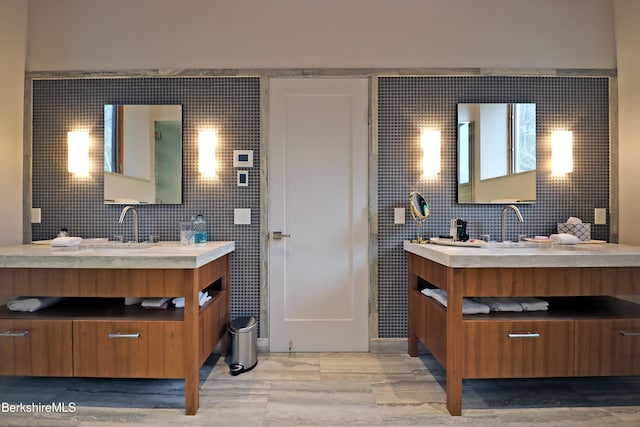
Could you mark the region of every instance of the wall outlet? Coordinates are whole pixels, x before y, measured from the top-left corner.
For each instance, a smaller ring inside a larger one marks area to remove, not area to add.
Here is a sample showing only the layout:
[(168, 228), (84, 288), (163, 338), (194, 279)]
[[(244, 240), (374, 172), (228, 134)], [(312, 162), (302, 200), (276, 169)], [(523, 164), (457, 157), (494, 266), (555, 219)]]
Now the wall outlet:
[(405, 224), (405, 208), (394, 208), (394, 224)]
[(41, 223), (41, 208), (31, 208), (31, 223)]
[(234, 209), (234, 224), (237, 225), (250, 225), (251, 223), (251, 209), (247, 209), (238, 208)]
[(606, 224), (606, 218), (607, 212), (606, 214), (607, 209), (605, 208), (595, 208), (594, 211), (594, 223), (597, 224)]

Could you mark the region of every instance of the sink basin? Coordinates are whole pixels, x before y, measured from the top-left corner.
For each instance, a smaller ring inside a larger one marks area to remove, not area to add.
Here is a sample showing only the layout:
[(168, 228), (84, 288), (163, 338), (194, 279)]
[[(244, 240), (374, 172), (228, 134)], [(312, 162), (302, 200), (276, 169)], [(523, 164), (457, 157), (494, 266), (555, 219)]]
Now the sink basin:
[(531, 250), (537, 252), (544, 251), (542, 252), (561, 251), (584, 251), (587, 249), (579, 245), (566, 245), (551, 243), (540, 243), (524, 241), (520, 241), (516, 242), (512, 241), (499, 242), (495, 241), (491, 241), (484, 247), (490, 250), (493, 249), (518, 250)]
[(512, 249), (521, 248), (528, 248), (526, 249), (535, 248), (549, 246), (548, 244), (536, 243), (521, 241), (516, 242), (514, 241), (504, 241), (500, 242), (496, 241), (490, 241), (486, 247), (491, 249), (492, 248), (508, 248)]
[(86, 248), (101, 249), (141, 249), (148, 248), (156, 246), (156, 243), (146, 242), (129, 242), (125, 243), (115, 242), (108, 242), (106, 243), (101, 243), (82, 245)]

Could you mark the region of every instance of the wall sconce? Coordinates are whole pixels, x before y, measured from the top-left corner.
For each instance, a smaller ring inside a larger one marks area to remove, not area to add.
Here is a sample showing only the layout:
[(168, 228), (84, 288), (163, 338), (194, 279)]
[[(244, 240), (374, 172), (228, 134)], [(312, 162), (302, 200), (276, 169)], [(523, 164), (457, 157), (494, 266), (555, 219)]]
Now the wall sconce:
[(423, 171), (423, 177), (434, 177), (441, 171), (441, 132), (436, 130), (423, 130), (421, 134), (421, 144), (423, 151), (422, 165)]
[(71, 173), (82, 176), (87, 176), (89, 173), (89, 136), (88, 132), (68, 132), (68, 172)]
[(200, 131), (198, 143), (199, 151), (199, 172), (204, 176), (210, 178), (215, 178), (217, 175), (217, 166), (216, 149), (218, 141), (217, 132), (212, 130)]
[(573, 171), (572, 137), (572, 131), (557, 131), (552, 133), (552, 175), (563, 175)]

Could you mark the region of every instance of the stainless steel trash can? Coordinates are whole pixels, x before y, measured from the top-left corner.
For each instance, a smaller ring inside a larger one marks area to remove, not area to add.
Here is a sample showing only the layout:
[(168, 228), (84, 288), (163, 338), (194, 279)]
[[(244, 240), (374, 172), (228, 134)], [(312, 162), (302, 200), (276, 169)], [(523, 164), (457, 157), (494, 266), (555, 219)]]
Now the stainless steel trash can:
[(257, 363), (257, 323), (254, 317), (240, 317), (232, 320), (229, 327), (230, 343), (230, 371), (232, 375), (237, 375), (243, 372), (249, 371), (255, 367)]

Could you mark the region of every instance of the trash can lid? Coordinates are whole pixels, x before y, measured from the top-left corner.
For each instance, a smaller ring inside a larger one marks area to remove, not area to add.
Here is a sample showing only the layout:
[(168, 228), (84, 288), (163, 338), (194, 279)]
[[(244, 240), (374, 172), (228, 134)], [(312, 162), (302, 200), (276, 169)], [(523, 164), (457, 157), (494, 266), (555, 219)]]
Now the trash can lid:
[(256, 327), (257, 325), (256, 319), (252, 316), (248, 316), (246, 317), (240, 317), (233, 320), (230, 324), (230, 330), (233, 332), (247, 332)]

